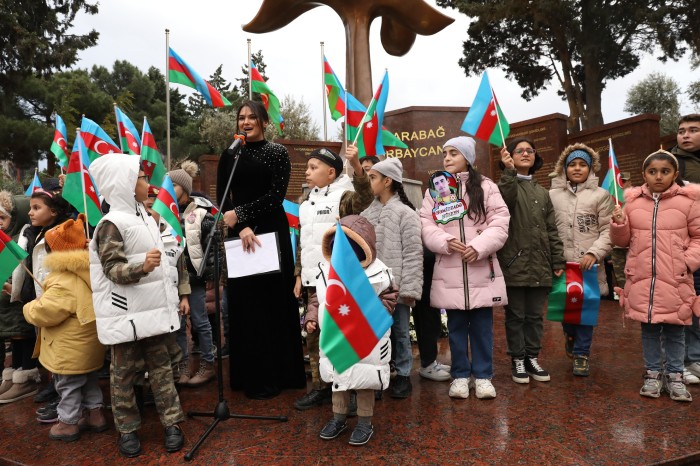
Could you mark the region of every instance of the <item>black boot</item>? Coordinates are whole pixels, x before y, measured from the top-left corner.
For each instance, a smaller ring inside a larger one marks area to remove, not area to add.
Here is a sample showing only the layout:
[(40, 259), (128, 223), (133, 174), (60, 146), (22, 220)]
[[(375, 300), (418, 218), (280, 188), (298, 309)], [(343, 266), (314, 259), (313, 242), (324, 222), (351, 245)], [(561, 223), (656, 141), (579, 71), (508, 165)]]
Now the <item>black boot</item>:
[(392, 382), (391, 387), (391, 398), (407, 398), (411, 393), (412, 387), (409, 376), (405, 376), (397, 375)]
[(58, 397), (58, 393), (56, 391), (54, 378), (53, 380), (53, 376), (50, 381), (34, 398), (34, 402), (39, 403), (43, 403), (52, 401)]

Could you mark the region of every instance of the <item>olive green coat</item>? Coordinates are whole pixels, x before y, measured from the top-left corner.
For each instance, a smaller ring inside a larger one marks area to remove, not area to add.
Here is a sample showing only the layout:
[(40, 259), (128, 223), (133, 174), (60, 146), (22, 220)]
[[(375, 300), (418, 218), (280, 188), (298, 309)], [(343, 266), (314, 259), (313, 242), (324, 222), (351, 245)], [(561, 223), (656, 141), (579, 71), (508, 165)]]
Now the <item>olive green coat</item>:
[(553, 270), (564, 269), (563, 245), (558, 234), (554, 209), (547, 190), (535, 181), (519, 178), (515, 169), (505, 169), (498, 184), (499, 189), (511, 215), (507, 242), (497, 255), (508, 287), (520, 286), (527, 287), (551, 287)]

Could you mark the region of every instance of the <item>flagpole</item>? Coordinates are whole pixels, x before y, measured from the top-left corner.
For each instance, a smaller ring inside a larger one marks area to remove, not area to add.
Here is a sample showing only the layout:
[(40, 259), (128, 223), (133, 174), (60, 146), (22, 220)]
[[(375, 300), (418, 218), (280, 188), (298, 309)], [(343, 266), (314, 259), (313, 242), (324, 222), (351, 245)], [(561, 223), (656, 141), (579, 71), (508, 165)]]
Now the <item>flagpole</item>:
[[(79, 140), (78, 144), (81, 182), (83, 202), (84, 206), (84, 211), (86, 219), (86, 223), (90, 224), (89, 223), (87, 204), (85, 185), (85, 181), (84, 178), (85, 174), (83, 160), (83, 145)], [(87, 239), (90, 240), (89, 228), (88, 227)], [(76, 133), (76, 137), (80, 137), (80, 135)], [(78, 133), (78, 130), (75, 131)], [(116, 103), (115, 106), (116, 109)]]
[(487, 76), (487, 78), (489, 83), (489, 87), (494, 103), (495, 110), (497, 118), (498, 126), (504, 148), (506, 148), (505, 139), (503, 131), (499, 113), (498, 110), (498, 105), (496, 100), (495, 95), (486, 71), (484, 72)]
[[(143, 153), (143, 148), (145, 132), (146, 122), (147, 124), (147, 118), (145, 114), (144, 116), (142, 128), (141, 139), (141, 149), (140, 147), (141, 153)], [(142, 157), (141, 157), (142, 159), (144, 158)]]
[(121, 135), (119, 127), (119, 121), (120, 121), (117, 109), (117, 103), (113, 102), (114, 111), (115, 113), (115, 117), (117, 132), (117, 136), (120, 146), (122, 153), (124, 153), (124, 149), (123, 147)]
[(248, 100), (252, 101), (253, 97), (252, 96), (252, 81), (251, 70), (252, 56), (251, 51), (252, 43), (250, 38), (247, 39), (248, 55), (248, 60), (247, 64), (248, 68), (248, 79), (249, 83), (248, 96)]
[(324, 141), (328, 141), (327, 132), (327, 109), (326, 111), (327, 103), (327, 99), (325, 81), (325, 62), (324, 43), (322, 40), (320, 43), (321, 49), (322, 71), (321, 75), (323, 103), (323, 118), (324, 126), (323, 124), (324, 132)]
[(617, 178), (614, 165), (613, 163), (613, 159), (610, 154), (614, 154), (614, 151), (611, 138), (609, 138), (609, 164), (609, 170), (612, 169), (613, 178), (614, 194), (615, 201), (617, 206), (620, 206), (617, 187)]
[(165, 29), (166, 43), (166, 77), (165, 75), (166, 83), (166, 148), (167, 166), (167, 170), (170, 170), (171, 156), (171, 145), (170, 122), (170, 111), (169, 68), (169, 29)]

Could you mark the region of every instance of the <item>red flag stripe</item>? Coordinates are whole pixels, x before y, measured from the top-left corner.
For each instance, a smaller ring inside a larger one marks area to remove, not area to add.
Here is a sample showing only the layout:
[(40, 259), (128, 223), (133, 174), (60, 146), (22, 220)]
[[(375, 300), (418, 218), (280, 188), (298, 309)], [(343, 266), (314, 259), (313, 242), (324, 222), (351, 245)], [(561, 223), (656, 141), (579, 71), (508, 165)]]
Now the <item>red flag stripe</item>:
[(583, 275), (581, 269), (578, 267), (567, 267), (566, 272), (566, 284), (567, 288), (566, 293), (566, 300), (564, 312), (564, 322), (575, 323), (580, 323), (581, 319), (581, 315), (584, 297), (583, 292)]
[(488, 140), (496, 127), (498, 122), (496, 104), (492, 98), (485, 112), (476, 134), (474, 136), (477, 138), (488, 141)]

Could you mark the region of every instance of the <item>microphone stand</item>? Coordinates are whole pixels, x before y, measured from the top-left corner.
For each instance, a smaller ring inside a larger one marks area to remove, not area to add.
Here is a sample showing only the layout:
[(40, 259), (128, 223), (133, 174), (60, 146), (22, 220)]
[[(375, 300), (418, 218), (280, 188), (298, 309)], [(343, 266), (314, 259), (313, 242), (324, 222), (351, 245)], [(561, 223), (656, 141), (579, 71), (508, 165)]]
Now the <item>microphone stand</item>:
[[(192, 460), (197, 450), (221, 421), (225, 421), (232, 418), (243, 419), (274, 420), (284, 422), (289, 419), (285, 416), (259, 416), (253, 415), (231, 414), (224, 396), (222, 358), (217, 353), (217, 374), (218, 402), (213, 412), (203, 412), (187, 411), (188, 417), (212, 417), (213, 421), (183, 458), (187, 461)], [(222, 240), (220, 232), (216, 225), (209, 232), (201, 266), (197, 272), (197, 276), (202, 278), (212, 245), (214, 245), (214, 265), (215, 317), (216, 323), (214, 333), (216, 347), (221, 351), (221, 333), (220, 329), (221, 315), (221, 305), (219, 289), (220, 278), (219, 257)], [(236, 140), (229, 149), (233, 154), (235, 159), (221, 202), (220, 211), (223, 212), (224, 207), (239, 160), (242, 143), (236, 144), (240, 139), (244, 141), (246, 137), (236, 135)]]

